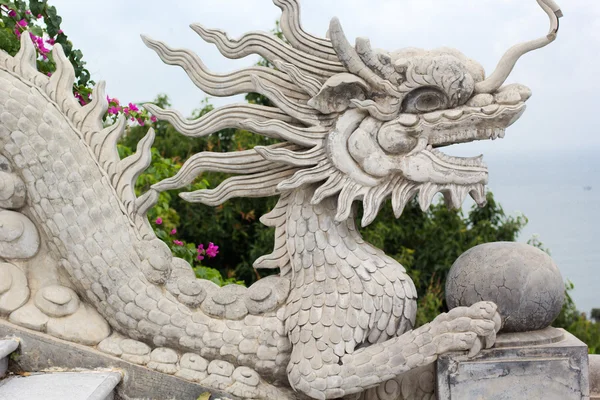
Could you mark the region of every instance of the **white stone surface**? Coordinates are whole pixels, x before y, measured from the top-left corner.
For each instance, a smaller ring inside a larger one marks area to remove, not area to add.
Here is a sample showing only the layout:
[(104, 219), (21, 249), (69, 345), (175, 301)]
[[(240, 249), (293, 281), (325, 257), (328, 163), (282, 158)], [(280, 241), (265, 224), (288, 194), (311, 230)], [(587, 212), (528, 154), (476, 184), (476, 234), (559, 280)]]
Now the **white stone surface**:
[(0, 382), (0, 400), (62, 400), (66, 399), (75, 400), (113, 400), (113, 390), (121, 379), (121, 373), (109, 372), (100, 373), (92, 372), (78, 372), (76, 373), (56, 373), (36, 374), (25, 377), (15, 376)]
[(35, 225), (25, 216), (16, 212), (0, 209), (0, 257), (7, 259), (29, 258), (34, 256), (38, 251), (40, 244), (39, 236)]
[(8, 359), (11, 354), (17, 349), (19, 345), (19, 341), (16, 339), (0, 339), (0, 379), (4, 378), (7, 371), (8, 365)]

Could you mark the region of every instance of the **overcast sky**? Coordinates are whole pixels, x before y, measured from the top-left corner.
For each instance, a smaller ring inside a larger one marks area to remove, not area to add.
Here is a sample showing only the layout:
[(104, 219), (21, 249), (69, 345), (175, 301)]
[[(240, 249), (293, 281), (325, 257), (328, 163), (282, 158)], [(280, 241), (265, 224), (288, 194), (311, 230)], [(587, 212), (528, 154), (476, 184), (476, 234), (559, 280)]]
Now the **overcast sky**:
[[(163, 65), (154, 52), (144, 46), (139, 36), (142, 32), (176, 47), (188, 48), (197, 52), (210, 69), (222, 73), (253, 64), (257, 59), (230, 60), (222, 57), (213, 45), (205, 44), (189, 27), (189, 23), (200, 23), (207, 27), (224, 29), (234, 38), (248, 31), (272, 29), (280, 11), (270, 0), (216, 0), (210, 1), (172, 0), (168, 1), (78, 0), (50, 0), (63, 18), (63, 28), (78, 49), (82, 50), (94, 80), (107, 80), (108, 93), (124, 102), (140, 102), (152, 100), (159, 93), (168, 93), (175, 108), (187, 115), (207, 96), (193, 85), (180, 68)], [(435, 48), (443, 46), (454, 47), (481, 63), (489, 75), (505, 51), (513, 44), (545, 35), (548, 29), (548, 19), (534, 0), (302, 0), (304, 29), (316, 35), (324, 36), (331, 18), (338, 15), (351, 42), (358, 36), (369, 37), (374, 47), (393, 50), (405, 47)], [(499, 142), (470, 145), (473, 151), (488, 152), (493, 148), (494, 153), (557, 150), (600, 149), (600, 137), (598, 133), (600, 77), (600, 0), (558, 0), (564, 12), (558, 41), (545, 48), (524, 56), (509, 79), (529, 86), (535, 95), (528, 101), (528, 111), (509, 131), (506, 138)], [(224, 104), (238, 99), (212, 99), (213, 104)]]

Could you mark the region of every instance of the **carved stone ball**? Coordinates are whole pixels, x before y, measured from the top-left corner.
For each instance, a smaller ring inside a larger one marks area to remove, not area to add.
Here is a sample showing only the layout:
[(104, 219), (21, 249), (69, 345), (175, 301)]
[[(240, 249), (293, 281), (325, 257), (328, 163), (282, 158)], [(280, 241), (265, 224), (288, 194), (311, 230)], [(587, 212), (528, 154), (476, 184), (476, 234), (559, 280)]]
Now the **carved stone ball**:
[(564, 301), (564, 283), (559, 270), (551, 258), (544, 252), (534, 247), (520, 243), (498, 242), (477, 246), (467, 251), (458, 258), (450, 270), (446, 284), (446, 298), (449, 309), (461, 306), (470, 306), (481, 301), (492, 301), (498, 305), (498, 310), (503, 320), (502, 332), (521, 332), (538, 330), (550, 326), (560, 312)]

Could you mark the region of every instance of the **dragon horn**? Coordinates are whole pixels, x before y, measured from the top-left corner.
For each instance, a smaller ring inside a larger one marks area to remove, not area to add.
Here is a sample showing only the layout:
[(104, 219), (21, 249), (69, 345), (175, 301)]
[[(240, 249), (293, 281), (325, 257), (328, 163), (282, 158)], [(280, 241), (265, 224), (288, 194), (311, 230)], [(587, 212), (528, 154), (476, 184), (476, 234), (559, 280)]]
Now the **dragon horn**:
[(559, 28), (559, 18), (563, 16), (561, 9), (553, 0), (536, 0), (540, 6), (550, 18), (550, 31), (547, 36), (531, 41), (516, 45), (509, 49), (502, 58), (493, 74), (483, 81), (476, 84), (475, 89), (476, 93), (492, 93), (502, 86), (514, 67), (520, 57), (529, 52), (546, 46), (551, 43), (556, 39)]
[(374, 88), (379, 89), (395, 97), (403, 96), (391, 82), (383, 79), (374, 72), (370, 67), (365, 64), (353, 46), (349, 42), (345, 35), (340, 22), (337, 18), (333, 18), (330, 23), (329, 34), (333, 48), (343, 66), (351, 73), (360, 77), (370, 84)]

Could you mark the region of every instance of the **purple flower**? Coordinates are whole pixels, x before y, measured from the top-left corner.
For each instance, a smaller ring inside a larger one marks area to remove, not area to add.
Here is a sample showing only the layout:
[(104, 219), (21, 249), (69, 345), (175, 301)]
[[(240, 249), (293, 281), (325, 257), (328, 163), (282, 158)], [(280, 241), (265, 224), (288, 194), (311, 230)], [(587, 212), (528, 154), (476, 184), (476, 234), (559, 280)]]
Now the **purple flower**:
[(219, 252), (218, 250), (219, 248), (220, 247), (215, 245), (211, 242), (210, 242), (208, 247), (206, 250), (206, 255), (211, 258), (212, 258), (216, 257)]
[(151, 118), (151, 122), (157, 122), (157, 117), (156, 116), (152, 116)]
[(31, 15), (31, 11), (30, 10), (26, 10), (25, 13), (27, 15)]
[(137, 121), (140, 126), (144, 126), (145, 125), (145, 121), (141, 118), (137, 118)]
[(128, 108), (129, 106), (129, 109), (133, 112), (139, 112), (139, 108), (134, 104), (133, 103), (129, 103)]
[(37, 17), (37, 19), (39, 19), (43, 18), (42, 14), (38, 14)]
[(177, 229), (172, 229), (171, 231), (171, 235), (173, 235), (177, 233)]
[(51, 45), (54, 45), (56, 43), (55, 39), (51, 38), (50, 38), (46, 40), (46, 44), (47, 43)]
[(10, 10), (8, 14), (9, 16), (14, 18), (17, 15), (15, 10)]
[(119, 113), (119, 108), (114, 106), (113, 106), (109, 108), (108, 111), (109, 114), (116, 115)]
[(64, 32), (61, 28), (59, 31), (58, 29), (58, 34), (63, 34)]
[(204, 260), (205, 257), (204, 256), (199, 254), (197, 257), (197, 260), (200, 261)]
[(177, 246), (182, 246), (184, 245), (182, 241), (176, 240), (174, 240), (173, 243)]
[(163, 221), (164, 220), (160, 217), (158, 217), (155, 222), (158, 225), (162, 225)]
[(19, 21), (18, 20), (17, 24), (22, 27), (27, 27), (28, 25), (27, 21), (24, 19), (23, 19)]

